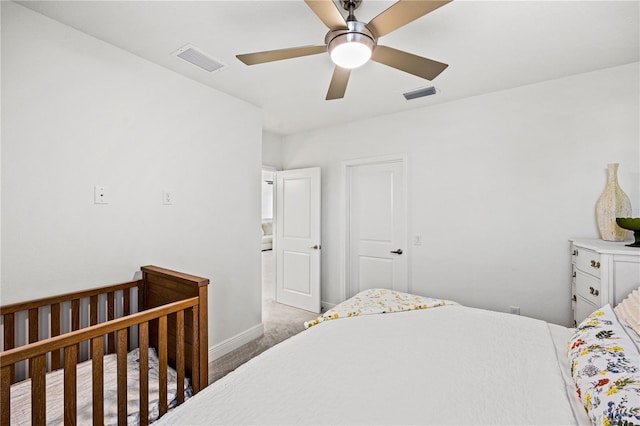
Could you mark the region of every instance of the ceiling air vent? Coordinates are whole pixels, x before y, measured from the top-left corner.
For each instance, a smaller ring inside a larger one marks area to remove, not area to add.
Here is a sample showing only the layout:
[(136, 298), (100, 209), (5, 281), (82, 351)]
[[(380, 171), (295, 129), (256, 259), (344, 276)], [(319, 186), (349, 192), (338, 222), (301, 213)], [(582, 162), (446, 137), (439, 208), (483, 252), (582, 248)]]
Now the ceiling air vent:
[(405, 100), (410, 100), (426, 96), (428, 96), (432, 95), (436, 93), (436, 88), (432, 86), (431, 87), (423, 88), (409, 92), (403, 94), (403, 96), (407, 99)]
[(223, 68), (225, 65), (216, 60), (190, 44), (187, 44), (172, 54), (206, 71), (213, 72)]

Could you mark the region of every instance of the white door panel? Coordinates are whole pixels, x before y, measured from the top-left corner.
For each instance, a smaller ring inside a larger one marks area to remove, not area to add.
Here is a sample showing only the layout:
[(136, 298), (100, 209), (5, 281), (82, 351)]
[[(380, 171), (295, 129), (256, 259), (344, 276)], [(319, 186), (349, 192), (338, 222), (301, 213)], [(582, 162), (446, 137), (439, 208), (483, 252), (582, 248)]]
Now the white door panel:
[(360, 256), (358, 268), (359, 270), (359, 285), (358, 291), (374, 288), (389, 288), (389, 283), (393, 282), (393, 260), (379, 257)]
[(406, 267), (406, 237), (404, 187), (404, 161), (395, 160), (368, 164), (364, 163), (347, 166), (347, 226), (348, 230), (347, 241), (347, 298), (363, 290), (373, 288), (386, 288), (407, 291)]
[(309, 239), (311, 230), (310, 225), (311, 220), (310, 215), (310, 204), (311, 178), (297, 177), (295, 178), (283, 178), (283, 187), (282, 191), (283, 199), (283, 212), (286, 219), (283, 223), (283, 237), (290, 238)]
[(285, 251), (283, 254), (283, 289), (287, 292), (295, 292), (303, 295), (310, 295), (311, 293), (310, 285), (311, 257), (309, 254), (297, 252)]
[(279, 171), (276, 178), (276, 227), (275, 231), (276, 273), (276, 301), (313, 312), (320, 312), (321, 299), (320, 294), (320, 183), (320, 168)]

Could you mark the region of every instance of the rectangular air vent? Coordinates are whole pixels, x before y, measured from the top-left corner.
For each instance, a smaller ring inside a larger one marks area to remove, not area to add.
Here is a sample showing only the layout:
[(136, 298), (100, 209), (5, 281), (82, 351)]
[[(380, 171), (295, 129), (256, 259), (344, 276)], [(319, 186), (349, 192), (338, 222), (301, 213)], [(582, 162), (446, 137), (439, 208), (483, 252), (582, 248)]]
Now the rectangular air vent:
[(213, 72), (223, 68), (225, 65), (193, 46), (189, 44), (187, 44), (172, 54), (206, 71)]
[(432, 86), (431, 87), (423, 88), (413, 91), (405, 93), (402, 95), (407, 99), (405, 100), (410, 100), (426, 96), (428, 96), (432, 95), (436, 93), (436, 88)]

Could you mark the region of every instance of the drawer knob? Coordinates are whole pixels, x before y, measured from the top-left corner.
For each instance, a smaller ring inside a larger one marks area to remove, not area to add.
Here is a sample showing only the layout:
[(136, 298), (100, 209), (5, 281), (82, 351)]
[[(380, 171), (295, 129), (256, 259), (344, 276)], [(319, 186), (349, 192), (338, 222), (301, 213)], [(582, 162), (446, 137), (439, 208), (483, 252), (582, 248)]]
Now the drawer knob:
[(601, 265), (599, 261), (597, 263), (595, 260), (591, 260), (591, 266), (597, 269), (599, 269)]
[(593, 296), (598, 296), (599, 294), (599, 290), (596, 289), (592, 287), (589, 287), (589, 290), (590, 294), (595, 295)]

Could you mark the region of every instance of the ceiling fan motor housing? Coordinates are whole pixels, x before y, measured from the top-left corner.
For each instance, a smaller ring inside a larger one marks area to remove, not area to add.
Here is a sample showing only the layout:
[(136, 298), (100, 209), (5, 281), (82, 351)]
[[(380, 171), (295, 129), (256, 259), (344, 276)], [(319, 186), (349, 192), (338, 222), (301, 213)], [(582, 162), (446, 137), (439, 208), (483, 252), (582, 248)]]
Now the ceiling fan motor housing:
[(347, 29), (338, 29), (329, 31), (325, 37), (325, 43), (328, 47), (329, 54), (338, 46), (347, 43), (360, 43), (368, 47), (372, 52), (377, 44), (377, 40), (373, 33), (367, 29), (365, 23), (357, 21), (347, 21)]

